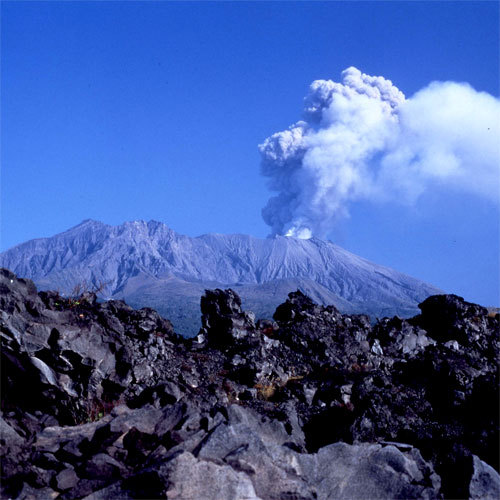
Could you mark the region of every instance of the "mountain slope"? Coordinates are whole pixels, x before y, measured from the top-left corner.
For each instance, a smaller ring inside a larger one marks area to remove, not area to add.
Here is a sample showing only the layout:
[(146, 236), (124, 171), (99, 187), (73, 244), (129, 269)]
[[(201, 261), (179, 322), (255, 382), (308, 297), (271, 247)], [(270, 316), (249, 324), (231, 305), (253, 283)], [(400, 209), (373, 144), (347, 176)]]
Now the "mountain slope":
[(208, 234), (193, 238), (179, 234), (158, 221), (141, 221), (127, 222), (119, 226), (111, 226), (92, 220), (87, 220), (67, 231), (49, 238), (32, 240), (12, 248), (0, 254), (0, 266), (9, 268), (18, 275), (33, 279), (41, 289), (56, 289), (69, 294), (76, 283), (96, 284), (101, 281), (108, 283), (106, 295), (113, 298), (123, 298), (136, 307), (153, 306), (171, 319), (176, 327), (188, 334), (193, 334), (198, 327), (185, 331), (199, 315), (199, 298), (205, 288), (232, 286), (241, 295), (245, 304), (262, 316), (270, 316), (277, 305), (285, 300), (288, 293), (298, 288), (320, 303), (333, 303), (343, 312), (369, 314), (375, 316), (395, 315), (410, 316), (418, 312), (417, 304), (430, 295), (441, 292), (437, 288), (393, 270), (370, 262), (349, 252), (330, 242), (317, 239), (304, 240), (282, 237), (260, 239), (245, 235)]

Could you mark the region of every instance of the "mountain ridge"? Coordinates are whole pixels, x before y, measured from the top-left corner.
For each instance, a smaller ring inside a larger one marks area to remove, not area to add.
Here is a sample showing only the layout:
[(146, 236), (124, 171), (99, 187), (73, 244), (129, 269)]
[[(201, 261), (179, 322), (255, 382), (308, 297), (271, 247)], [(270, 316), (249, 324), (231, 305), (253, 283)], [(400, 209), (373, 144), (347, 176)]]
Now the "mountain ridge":
[[(306, 240), (280, 236), (264, 239), (242, 234), (204, 234), (194, 238), (180, 234), (159, 221), (129, 221), (115, 227), (89, 218), (68, 230), (48, 238), (39, 238), (22, 243), (0, 254), (0, 265), (11, 269), (17, 274), (30, 278), (42, 289), (56, 289), (69, 294), (77, 283), (85, 282), (90, 285), (105, 282), (109, 284), (107, 298), (120, 298), (130, 301), (134, 307), (151, 306), (172, 319), (176, 326), (176, 308), (183, 307), (182, 296), (191, 304), (185, 314), (184, 328), (188, 326), (190, 316), (196, 319), (200, 295), (204, 288), (235, 287), (245, 303), (248, 299), (259, 316), (272, 314), (274, 308), (285, 299), (289, 292), (300, 289), (312, 295), (320, 304), (332, 303), (347, 313), (365, 313), (372, 316), (391, 315), (411, 316), (418, 311), (417, 304), (429, 296), (441, 292), (438, 288), (394, 270), (371, 262), (346, 250), (332, 242), (313, 238)], [(152, 304), (144, 302), (147, 295)], [(197, 333), (194, 327), (188, 334)]]

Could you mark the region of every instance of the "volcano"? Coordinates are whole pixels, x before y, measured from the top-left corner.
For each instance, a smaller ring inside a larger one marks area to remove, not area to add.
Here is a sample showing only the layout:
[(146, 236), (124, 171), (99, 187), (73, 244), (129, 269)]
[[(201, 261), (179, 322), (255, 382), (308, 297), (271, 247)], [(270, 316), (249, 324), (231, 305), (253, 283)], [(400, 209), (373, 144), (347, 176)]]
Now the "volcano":
[(332, 242), (315, 238), (307, 239), (279, 236), (263, 239), (241, 234), (207, 234), (193, 238), (179, 234), (159, 221), (134, 221), (115, 226), (92, 220), (85, 220), (80, 224), (55, 236), (27, 241), (0, 254), (0, 265), (33, 280), (41, 290), (55, 289), (69, 295), (76, 285), (85, 283), (89, 288), (105, 282), (104, 299), (122, 299), (134, 307), (152, 307), (171, 320), (178, 332), (186, 336), (195, 335), (199, 328), (199, 301), (206, 288), (232, 288), (241, 296), (244, 307), (254, 311), (258, 317), (271, 317), (276, 307), (285, 300), (289, 292), (299, 290), (321, 304), (333, 304), (343, 313), (368, 315), (372, 318), (390, 316), (410, 317), (418, 313), (417, 305), (431, 295), (442, 293), (438, 288), (389, 268), (378, 265), (351, 253)]

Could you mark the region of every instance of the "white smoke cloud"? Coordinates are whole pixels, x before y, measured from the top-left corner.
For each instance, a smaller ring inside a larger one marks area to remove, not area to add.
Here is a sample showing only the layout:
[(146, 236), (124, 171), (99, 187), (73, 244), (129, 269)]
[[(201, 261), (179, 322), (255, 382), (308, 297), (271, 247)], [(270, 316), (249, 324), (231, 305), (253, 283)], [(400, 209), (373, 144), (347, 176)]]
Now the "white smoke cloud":
[(349, 204), (357, 200), (382, 200), (414, 203), (432, 185), (469, 192), (498, 201), (500, 185), (500, 100), (490, 95), (476, 91), (467, 84), (448, 82), (434, 82), (408, 99), (389, 79), (365, 75), (353, 66), (342, 72), (342, 83), (320, 80), (313, 82), (305, 99), (304, 118), (284, 131), (273, 134), (259, 146), (262, 158), (261, 172), (269, 178), (269, 188), (279, 194), (270, 199), (262, 212), (265, 222), (271, 226), (273, 233), (304, 238), (327, 235), (339, 218), (347, 215)]

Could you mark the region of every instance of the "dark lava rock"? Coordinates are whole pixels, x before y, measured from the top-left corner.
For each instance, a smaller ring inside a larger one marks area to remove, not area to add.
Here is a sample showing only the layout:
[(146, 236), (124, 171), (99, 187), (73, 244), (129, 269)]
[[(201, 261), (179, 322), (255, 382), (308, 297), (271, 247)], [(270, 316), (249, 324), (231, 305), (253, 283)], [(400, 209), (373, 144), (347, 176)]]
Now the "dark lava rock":
[(146, 498), (261, 499), (398, 498), (499, 498), (500, 478), (498, 474), (499, 410), (498, 379), (500, 315), (492, 316), (486, 309), (452, 295), (432, 296), (421, 304), (421, 314), (412, 319), (384, 318), (374, 325), (364, 315), (342, 315), (334, 306), (318, 306), (298, 290), (275, 311), (274, 319), (255, 322), (253, 314), (242, 311), (239, 297), (233, 290), (208, 290), (201, 300), (202, 328), (197, 338), (187, 340), (176, 335), (169, 321), (147, 307), (136, 311), (122, 301), (98, 302), (95, 293), (63, 298), (55, 292), (37, 292), (33, 284), (2, 268), (0, 275), (1, 382), (2, 410), (0, 417), (1, 496), (14, 499), (83, 498), (90, 500)]
[(413, 323), (420, 326), (428, 332), (430, 336), (440, 341), (456, 341), (460, 344), (466, 346), (481, 345), (484, 335), (491, 331), (491, 327), (496, 324), (495, 320), (488, 315), (488, 310), (481, 306), (467, 302), (461, 297), (454, 295), (436, 295), (428, 298), (418, 306), (423, 313), (413, 319)]
[(201, 335), (206, 337), (210, 345), (224, 349), (236, 343), (243, 344), (248, 344), (255, 335), (253, 335), (255, 328), (253, 313), (246, 313), (241, 310), (241, 299), (232, 289), (224, 290), (217, 289), (215, 290), (207, 290), (205, 294), (201, 299), (202, 324)]

